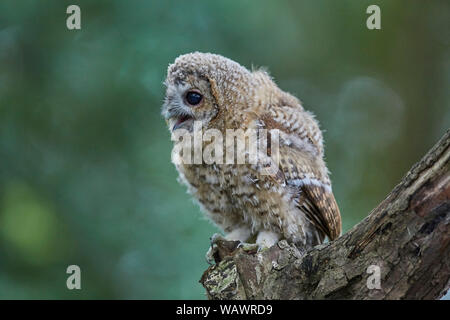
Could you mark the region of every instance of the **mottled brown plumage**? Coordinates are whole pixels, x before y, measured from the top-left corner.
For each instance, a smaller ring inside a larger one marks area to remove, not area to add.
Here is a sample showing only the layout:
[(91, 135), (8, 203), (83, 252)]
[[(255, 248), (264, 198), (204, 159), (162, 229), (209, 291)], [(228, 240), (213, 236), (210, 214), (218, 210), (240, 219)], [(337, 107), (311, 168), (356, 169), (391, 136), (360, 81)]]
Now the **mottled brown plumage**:
[[(341, 231), (341, 220), (339, 210), (332, 192), (324, 157), (322, 134), (313, 115), (304, 109), (297, 98), (279, 89), (266, 72), (261, 70), (251, 72), (237, 63), (219, 55), (198, 52), (179, 56), (168, 69), (166, 98), (162, 112), (171, 130), (175, 128), (183, 128), (192, 131), (193, 121), (201, 121), (203, 129), (218, 129), (225, 137), (227, 129), (278, 129), (280, 134), (280, 162), (276, 173), (272, 175), (263, 174), (263, 164), (191, 164), (175, 163), (181, 181), (187, 185), (189, 191), (198, 201), (208, 217), (227, 234), (227, 238), (245, 242), (254, 236), (259, 246), (270, 246), (282, 238), (305, 248), (321, 243), (326, 236), (332, 240), (338, 237)], [(195, 92), (202, 96), (201, 102), (194, 106), (186, 102), (187, 92)], [(203, 142), (202, 147), (206, 147), (207, 143)]]

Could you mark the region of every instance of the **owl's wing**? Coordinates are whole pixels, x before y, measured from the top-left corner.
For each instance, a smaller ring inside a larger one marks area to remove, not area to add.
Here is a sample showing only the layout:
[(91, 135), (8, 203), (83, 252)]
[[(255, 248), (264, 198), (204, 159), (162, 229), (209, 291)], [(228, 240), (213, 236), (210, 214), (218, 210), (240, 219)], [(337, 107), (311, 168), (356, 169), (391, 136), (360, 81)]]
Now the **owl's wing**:
[[(316, 121), (313, 119), (311, 114), (302, 115), (301, 117), (311, 117), (311, 119), (299, 118), (285, 114), (282, 118), (286, 121), (278, 121), (280, 112), (284, 109), (277, 109), (278, 117), (265, 117), (262, 119), (268, 129), (278, 129), (280, 133), (280, 141), (279, 152), (280, 156), (279, 167), (279, 171), (276, 176), (276, 180), (281, 183), (298, 188), (299, 192), (296, 198), (297, 204), (299, 208), (314, 225), (325, 235), (332, 240), (336, 239), (341, 233), (341, 218), (339, 209), (331, 189), (331, 185), (325, 163), (323, 160), (322, 137)], [(296, 110), (291, 110), (296, 114)], [(298, 125), (299, 122), (304, 124)]]
[(336, 239), (341, 234), (341, 219), (340, 212), (332, 191), (330, 182), (327, 175), (323, 172), (325, 165), (320, 157), (316, 159), (293, 147), (285, 146), (280, 146), (280, 169), (285, 183), (289, 186), (297, 187), (299, 191), (296, 198), (297, 206), (316, 227), (325, 235), (332, 240)]

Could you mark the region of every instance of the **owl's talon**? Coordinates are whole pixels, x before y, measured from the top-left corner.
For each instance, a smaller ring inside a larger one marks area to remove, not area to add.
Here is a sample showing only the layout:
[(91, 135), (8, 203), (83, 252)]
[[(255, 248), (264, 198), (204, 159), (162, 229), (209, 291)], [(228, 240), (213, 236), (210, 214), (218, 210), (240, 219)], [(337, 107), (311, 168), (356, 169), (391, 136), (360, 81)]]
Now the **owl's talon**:
[(261, 246), (258, 246), (258, 248), (257, 252), (259, 253), (267, 250), (268, 248), (269, 250), (269, 247), (263, 246), (259, 245)]
[(217, 245), (212, 243), (205, 256), (206, 260), (206, 261), (209, 265), (213, 265), (215, 262), (215, 256), (217, 252), (218, 248)]
[(262, 249), (261, 248), (257, 243), (249, 243), (241, 242), (237, 247), (237, 248), (241, 248), (243, 251), (248, 252), (258, 252)]
[(205, 256), (206, 260), (208, 264), (213, 265), (216, 261), (216, 256), (218, 252), (218, 248), (217, 243), (219, 241), (226, 241), (225, 237), (218, 233), (214, 233), (210, 238), (210, 247), (207, 252)]

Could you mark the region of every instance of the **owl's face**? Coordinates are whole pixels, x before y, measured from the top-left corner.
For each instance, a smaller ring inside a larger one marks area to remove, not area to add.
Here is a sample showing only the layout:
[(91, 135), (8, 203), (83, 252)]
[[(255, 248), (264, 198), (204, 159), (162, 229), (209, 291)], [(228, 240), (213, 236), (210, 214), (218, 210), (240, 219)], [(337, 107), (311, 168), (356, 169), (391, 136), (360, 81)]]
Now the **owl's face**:
[(169, 67), (165, 84), (167, 88), (162, 113), (171, 131), (182, 128), (192, 131), (194, 121), (201, 121), (203, 128), (217, 127), (225, 114), (239, 113), (239, 107), (248, 106), (252, 96), (249, 90), (252, 86), (253, 77), (250, 71), (231, 60), (215, 54), (195, 52), (180, 56)]
[(162, 113), (171, 131), (182, 128), (192, 132), (194, 121), (200, 121), (203, 127), (207, 127), (210, 121), (215, 118), (219, 110), (219, 106), (211, 91), (211, 85), (207, 79), (190, 74), (182, 77), (168, 78), (165, 83), (167, 87), (165, 100), (162, 109)]

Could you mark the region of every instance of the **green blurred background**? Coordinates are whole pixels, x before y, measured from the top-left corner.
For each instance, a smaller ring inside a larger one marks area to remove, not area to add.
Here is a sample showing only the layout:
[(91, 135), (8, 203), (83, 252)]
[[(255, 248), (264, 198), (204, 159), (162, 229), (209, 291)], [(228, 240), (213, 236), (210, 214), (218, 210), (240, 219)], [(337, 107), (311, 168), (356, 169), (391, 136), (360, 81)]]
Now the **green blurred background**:
[[(171, 141), (160, 112), (164, 94), (163, 82), (168, 65), (180, 54), (195, 51), (220, 53), (247, 66), (266, 66), (281, 88), (298, 96), (306, 108), (316, 113), (324, 131), (327, 161), (331, 171), (335, 194), (342, 211), (344, 231), (350, 229), (387, 195), (411, 166), (441, 137), (450, 124), (450, 3), (446, 1), (312, 1), (58, 1), (2, 1), (0, 5), (0, 298), (205, 299), (203, 290), (198, 281), (207, 266), (204, 255), (208, 248), (210, 235), (217, 231), (202, 215), (199, 209), (176, 181), (176, 172), (170, 161)], [(70, 3), (81, 6), (82, 30), (69, 31), (66, 27), (66, 8)], [(72, 264), (81, 266), (82, 290), (69, 291), (66, 287), (66, 267)], [(381, 7), (382, 31), (366, 29), (366, 7), (376, 3)]]

